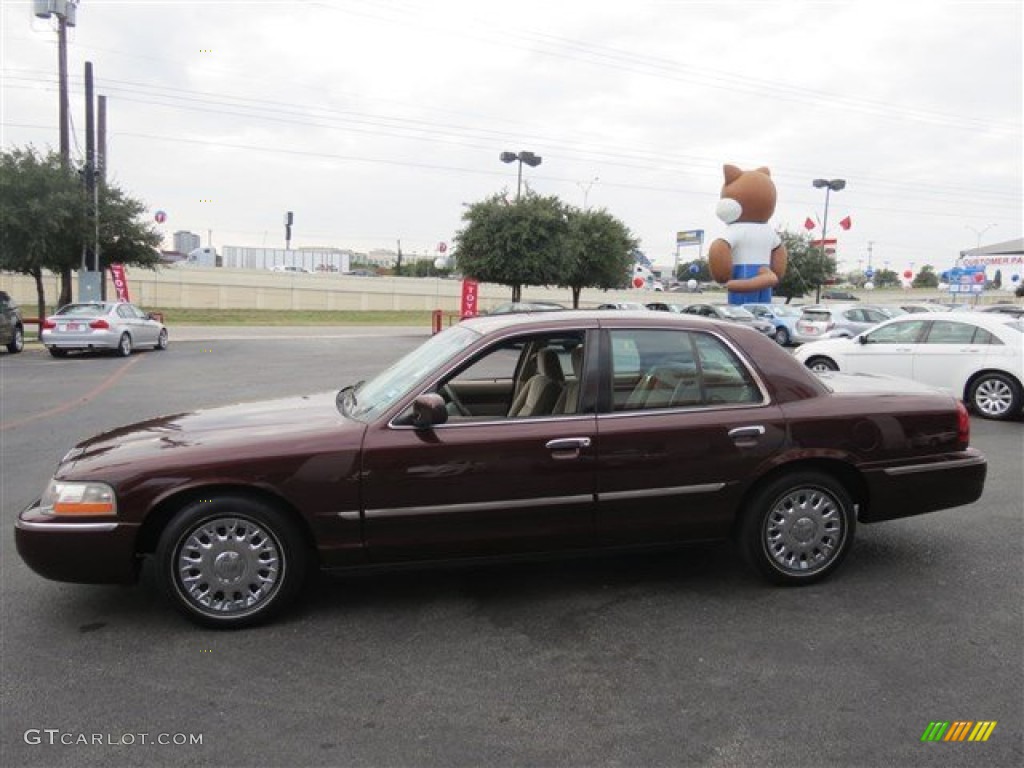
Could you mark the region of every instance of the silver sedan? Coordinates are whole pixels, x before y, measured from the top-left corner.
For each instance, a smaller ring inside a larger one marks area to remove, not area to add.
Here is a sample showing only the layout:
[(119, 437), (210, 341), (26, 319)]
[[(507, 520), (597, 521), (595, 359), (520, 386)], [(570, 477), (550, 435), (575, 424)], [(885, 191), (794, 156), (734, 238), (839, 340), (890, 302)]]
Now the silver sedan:
[(53, 357), (64, 357), (70, 350), (113, 350), (122, 356), (128, 357), (135, 348), (149, 347), (160, 350), (166, 349), (168, 345), (168, 332), (163, 323), (154, 316), (127, 302), (83, 302), (66, 305), (44, 321), (41, 331), (41, 340)]

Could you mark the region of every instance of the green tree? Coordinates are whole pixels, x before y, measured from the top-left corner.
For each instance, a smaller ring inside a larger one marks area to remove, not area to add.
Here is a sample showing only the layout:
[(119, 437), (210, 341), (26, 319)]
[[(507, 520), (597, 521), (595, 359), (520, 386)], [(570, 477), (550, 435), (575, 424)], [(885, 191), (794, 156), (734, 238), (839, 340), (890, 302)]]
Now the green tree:
[(877, 288), (896, 287), (900, 286), (900, 280), (898, 274), (894, 271), (890, 269), (883, 269), (877, 271), (873, 279), (874, 284)]
[(568, 221), (568, 230), (563, 251), (563, 269), (557, 280), (558, 286), (571, 288), (573, 308), (578, 308), (581, 291), (585, 287), (593, 287), (607, 290), (627, 287), (634, 259), (633, 252), (639, 243), (624, 224), (605, 210), (583, 210), (571, 208), (567, 211)]
[[(48, 270), (62, 275), (62, 291), (59, 303), (70, 301), (70, 274), (80, 266), (83, 244), (95, 242), (96, 230), (92, 203), (87, 198), (79, 174), (63, 167), (59, 155), (53, 152), (41, 153), (32, 148), (17, 148), (0, 153), (0, 268), (32, 276), (36, 284), (39, 317), (47, 313), (42, 273)], [(140, 218), (145, 210), (144, 204), (112, 185), (102, 185), (100, 190), (99, 247), (103, 267), (114, 261), (151, 268), (156, 266), (160, 257), (155, 248), (161, 241), (160, 235)]]
[(915, 288), (934, 288), (938, 287), (940, 280), (932, 265), (924, 265), (913, 279), (911, 285)]
[(825, 254), (821, 248), (812, 246), (808, 235), (782, 231), (780, 236), (788, 254), (788, 264), (785, 274), (773, 292), (776, 295), (785, 297), (787, 305), (793, 298), (803, 297), (808, 291), (817, 290), (834, 275), (836, 267), (834, 259)]
[(712, 280), (708, 263), (706, 259), (696, 259), (689, 262), (679, 264), (676, 270), (675, 278), (681, 282), (686, 282), (691, 279), (695, 279), (699, 282), (711, 282)]
[(522, 285), (556, 285), (566, 271), (565, 245), (569, 227), (567, 207), (556, 197), (539, 196), (528, 189), (518, 201), (510, 204), (502, 192), (470, 206), (463, 213), (464, 226), (455, 236), (457, 268), (466, 276), (482, 281), (511, 286), (513, 302), (521, 300)]

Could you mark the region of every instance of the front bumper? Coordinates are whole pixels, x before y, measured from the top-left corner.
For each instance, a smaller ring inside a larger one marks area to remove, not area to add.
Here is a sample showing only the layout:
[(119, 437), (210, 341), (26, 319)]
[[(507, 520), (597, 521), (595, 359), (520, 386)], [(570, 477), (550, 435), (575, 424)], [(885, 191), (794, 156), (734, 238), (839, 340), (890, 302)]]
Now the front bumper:
[(868, 488), (868, 504), (859, 515), (860, 522), (869, 523), (901, 518), (973, 503), (981, 497), (987, 472), (987, 459), (974, 448), (965, 451), (931, 457), (926, 461), (906, 465), (865, 470), (864, 475)]
[(21, 512), (15, 523), (15, 540), (18, 553), (30, 568), (43, 577), (58, 581), (81, 583), (133, 583), (137, 578), (139, 559), (134, 552), (138, 525), (121, 521), (94, 518), (87, 520), (71, 520), (41, 513), (37, 501)]

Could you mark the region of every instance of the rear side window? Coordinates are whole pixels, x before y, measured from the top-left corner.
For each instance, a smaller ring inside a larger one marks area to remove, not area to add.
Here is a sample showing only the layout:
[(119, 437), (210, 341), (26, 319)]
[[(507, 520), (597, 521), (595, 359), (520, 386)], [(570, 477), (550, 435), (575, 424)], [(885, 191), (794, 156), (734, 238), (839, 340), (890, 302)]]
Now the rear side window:
[(763, 396), (751, 373), (726, 344), (711, 334), (685, 330), (611, 330), (613, 410), (623, 411), (761, 403)]

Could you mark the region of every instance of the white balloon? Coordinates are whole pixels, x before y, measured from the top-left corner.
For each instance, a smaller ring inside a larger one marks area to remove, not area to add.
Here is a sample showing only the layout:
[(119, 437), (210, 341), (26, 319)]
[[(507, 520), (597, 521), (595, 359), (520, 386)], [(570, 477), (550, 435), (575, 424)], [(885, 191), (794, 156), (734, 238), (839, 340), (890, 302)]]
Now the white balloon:
[(698, 284), (695, 279), (691, 279), (686, 282), (688, 290), (692, 291), (696, 290)]
[(437, 258), (434, 262), (434, 267), (439, 270), (443, 270), (443, 269), (447, 268), (447, 260), (443, 258)]
[(875, 286), (874, 283), (869, 281), (864, 284), (864, 289), (870, 291), (874, 290)]

